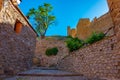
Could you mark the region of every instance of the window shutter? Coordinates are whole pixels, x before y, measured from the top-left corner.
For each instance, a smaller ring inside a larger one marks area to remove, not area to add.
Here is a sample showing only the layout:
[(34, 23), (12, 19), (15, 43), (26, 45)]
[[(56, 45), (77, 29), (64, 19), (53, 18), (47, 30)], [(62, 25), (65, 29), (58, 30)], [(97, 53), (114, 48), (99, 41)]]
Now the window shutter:
[(22, 24), (17, 18), (15, 25), (14, 30), (16, 33), (20, 33), (22, 29)]
[(3, 4), (3, 0), (0, 0), (0, 11), (1, 11)]

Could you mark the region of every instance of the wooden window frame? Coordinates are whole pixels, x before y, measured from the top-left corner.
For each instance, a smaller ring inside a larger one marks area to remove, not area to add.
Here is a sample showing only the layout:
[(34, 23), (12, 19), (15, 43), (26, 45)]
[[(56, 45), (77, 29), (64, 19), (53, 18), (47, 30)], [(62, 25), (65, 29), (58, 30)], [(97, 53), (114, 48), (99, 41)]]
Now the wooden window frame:
[(21, 22), (17, 19), (16, 18), (15, 27), (14, 25), (14, 30), (17, 34), (21, 32), (22, 30), (22, 26), (23, 26)]

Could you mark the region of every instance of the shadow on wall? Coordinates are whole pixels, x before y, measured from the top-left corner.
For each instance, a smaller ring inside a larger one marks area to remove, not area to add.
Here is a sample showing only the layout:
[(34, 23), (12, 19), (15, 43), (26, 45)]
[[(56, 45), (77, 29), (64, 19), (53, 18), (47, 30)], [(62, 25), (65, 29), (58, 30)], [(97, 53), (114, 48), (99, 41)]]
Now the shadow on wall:
[(103, 39), (102, 41), (95, 43), (89, 46), (78, 50), (73, 52), (68, 56), (62, 59), (58, 64), (58, 69), (63, 70), (74, 72), (80, 73), (86, 76), (91, 77), (95, 77), (95, 76), (111, 78), (117, 78), (119, 79), (120, 78), (119, 69), (120, 66), (119, 63), (120, 58), (119, 60), (120, 54), (119, 52), (120, 48), (120, 44), (117, 43), (117, 41), (116, 36), (112, 36), (106, 39)]
[(32, 59), (34, 55), (35, 51), (36, 41), (36, 36), (34, 32), (28, 27), (26, 26), (22, 26), (22, 28), (20, 32), (18, 33), (17, 34), (15, 30), (14, 32), (14, 26), (9, 25), (11, 24), (6, 24), (2, 23), (0, 25), (0, 59), (1, 57), (0, 61), (0, 65), (1, 63), (0, 68), (2, 65), (2, 68), (5, 74), (16, 74), (17, 72), (25, 70), (31, 67), (32, 65)]

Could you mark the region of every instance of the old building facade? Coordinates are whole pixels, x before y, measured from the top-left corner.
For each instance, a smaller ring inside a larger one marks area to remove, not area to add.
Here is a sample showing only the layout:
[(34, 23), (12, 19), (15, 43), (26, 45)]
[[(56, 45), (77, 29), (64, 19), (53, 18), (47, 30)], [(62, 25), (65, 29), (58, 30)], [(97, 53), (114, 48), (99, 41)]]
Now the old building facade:
[(36, 42), (36, 34), (32, 27), (25, 16), (23, 14), (18, 7), (18, 0), (0, 0), (0, 75), (7, 74), (16, 74), (17, 72), (25, 70), (31, 67), (32, 65), (32, 59), (34, 54)]

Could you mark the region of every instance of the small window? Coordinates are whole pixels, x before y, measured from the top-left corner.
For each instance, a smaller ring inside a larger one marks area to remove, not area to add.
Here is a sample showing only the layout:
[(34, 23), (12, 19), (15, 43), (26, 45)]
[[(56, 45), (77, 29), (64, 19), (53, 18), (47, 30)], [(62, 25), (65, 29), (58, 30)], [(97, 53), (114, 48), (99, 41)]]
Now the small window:
[(0, 0), (0, 11), (1, 11), (3, 4), (3, 0)]
[(22, 23), (17, 19), (15, 23), (14, 30), (16, 33), (20, 33), (22, 29)]

